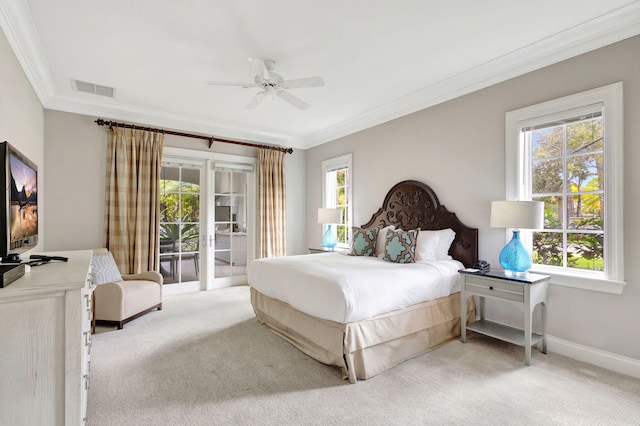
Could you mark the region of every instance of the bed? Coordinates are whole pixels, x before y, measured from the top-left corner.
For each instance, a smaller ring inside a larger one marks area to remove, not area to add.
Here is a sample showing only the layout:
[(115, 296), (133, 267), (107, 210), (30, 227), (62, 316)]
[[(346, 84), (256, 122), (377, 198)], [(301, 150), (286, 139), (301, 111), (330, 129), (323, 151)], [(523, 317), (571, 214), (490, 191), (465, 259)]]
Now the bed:
[[(417, 181), (402, 181), (390, 189), (381, 207), (362, 228), (366, 230), (390, 228), (427, 231), (452, 230), (455, 234), (448, 250), (451, 260), (441, 258), (407, 264), (387, 262), (375, 256), (350, 256), (338, 253), (314, 254), (254, 260), (249, 267), (249, 281), (252, 305), (258, 321), (308, 355), (322, 363), (339, 367), (343, 377), (352, 383), (372, 377), (406, 360), (422, 354), (460, 335), (460, 309), (458, 268), (471, 266), (477, 261), (478, 231), (465, 225), (441, 204), (431, 187)], [(421, 274), (427, 269), (432, 270), (433, 286), (416, 281), (414, 273)], [(355, 276), (363, 275), (368, 271), (374, 274), (361, 283), (356, 283)], [(468, 299), (468, 321), (474, 318), (473, 301)], [(333, 288), (333, 279), (345, 282), (346, 287)]]

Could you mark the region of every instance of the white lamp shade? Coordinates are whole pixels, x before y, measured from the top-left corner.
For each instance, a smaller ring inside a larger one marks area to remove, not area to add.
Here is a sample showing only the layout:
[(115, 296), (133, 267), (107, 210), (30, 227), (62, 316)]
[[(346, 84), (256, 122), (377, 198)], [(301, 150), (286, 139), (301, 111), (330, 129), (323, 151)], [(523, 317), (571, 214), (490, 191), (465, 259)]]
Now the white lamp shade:
[(340, 223), (341, 219), (341, 210), (336, 208), (318, 208), (318, 224), (336, 224)]
[(491, 215), (490, 226), (498, 228), (531, 229), (543, 229), (543, 219), (544, 203), (539, 201), (491, 201)]

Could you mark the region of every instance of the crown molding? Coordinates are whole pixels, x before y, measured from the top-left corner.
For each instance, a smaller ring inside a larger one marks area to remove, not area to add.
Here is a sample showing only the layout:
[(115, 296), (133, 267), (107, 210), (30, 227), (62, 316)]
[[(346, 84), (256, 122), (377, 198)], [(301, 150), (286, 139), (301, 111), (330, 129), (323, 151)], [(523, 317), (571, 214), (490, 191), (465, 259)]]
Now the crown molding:
[(112, 106), (107, 102), (97, 102), (93, 99), (80, 101), (74, 97), (58, 96), (49, 100), (45, 108), (60, 111), (103, 118), (108, 120), (121, 121), (154, 127), (158, 127), (175, 130), (192, 132), (224, 138), (278, 145), (300, 149), (305, 149), (304, 140), (300, 137), (272, 132), (253, 130), (227, 123), (216, 122), (212, 124), (210, 120), (170, 113), (163, 111), (137, 107), (114, 102)]
[(44, 106), (57, 92), (55, 84), (52, 77), (52, 73), (30, 12), (26, 2), (19, 0), (0, 0), (0, 25), (15, 55), (40, 102)]
[(487, 87), (544, 67), (625, 39), (640, 34), (640, 2), (635, 2), (609, 13), (548, 37), (542, 40), (465, 71), (457, 75), (421, 89), (409, 95), (357, 116), (304, 137), (306, 148), (311, 148), (438, 104)]

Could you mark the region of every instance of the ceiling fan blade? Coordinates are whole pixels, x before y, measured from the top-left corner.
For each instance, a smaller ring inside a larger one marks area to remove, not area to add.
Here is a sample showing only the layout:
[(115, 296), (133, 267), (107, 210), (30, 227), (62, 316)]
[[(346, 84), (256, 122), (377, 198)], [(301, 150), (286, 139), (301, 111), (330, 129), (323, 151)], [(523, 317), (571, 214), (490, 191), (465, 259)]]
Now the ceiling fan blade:
[(267, 91), (261, 91), (254, 95), (254, 96), (247, 105), (246, 107), (249, 109), (255, 109), (261, 102), (263, 98), (267, 95)]
[(282, 87), (286, 89), (298, 88), (315, 87), (322, 87), (326, 85), (323, 79), (319, 77), (312, 77), (310, 78), (306, 78), (286, 80), (282, 82)]
[(282, 99), (291, 104), (297, 108), (301, 110), (305, 110), (311, 107), (310, 106), (310, 105), (303, 101), (299, 98), (283, 90), (276, 92), (276, 94)]
[(243, 87), (243, 88), (256, 87), (256, 83), (248, 83), (234, 82), (214, 81), (207, 81), (207, 84), (212, 85), (236, 86)]
[(256, 75), (258, 75), (265, 80), (270, 80), (271, 76), (270, 72), (266, 65), (264, 60), (257, 58), (248, 58), (251, 66)]

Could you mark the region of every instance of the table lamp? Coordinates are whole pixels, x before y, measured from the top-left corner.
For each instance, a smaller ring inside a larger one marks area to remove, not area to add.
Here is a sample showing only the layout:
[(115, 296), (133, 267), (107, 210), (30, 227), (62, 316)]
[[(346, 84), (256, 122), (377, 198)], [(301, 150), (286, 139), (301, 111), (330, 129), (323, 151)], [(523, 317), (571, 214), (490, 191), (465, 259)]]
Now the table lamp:
[(337, 243), (337, 238), (332, 229), (332, 224), (336, 224), (340, 223), (341, 219), (341, 210), (336, 208), (318, 208), (318, 224), (327, 224), (328, 226), (327, 230), (323, 236), (322, 241), (322, 246), (332, 251)]
[(531, 268), (532, 262), (532, 257), (522, 244), (519, 237), (520, 229), (543, 229), (543, 215), (544, 203), (537, 201), (492, 201), (491, 206), (491, 213), (490, 226), (501, 228), (513, 228), (513, 236), (510, 242), (501, 250), (499, 258), (500, 264), (504, 270), (516, 274), (522, 274)]

